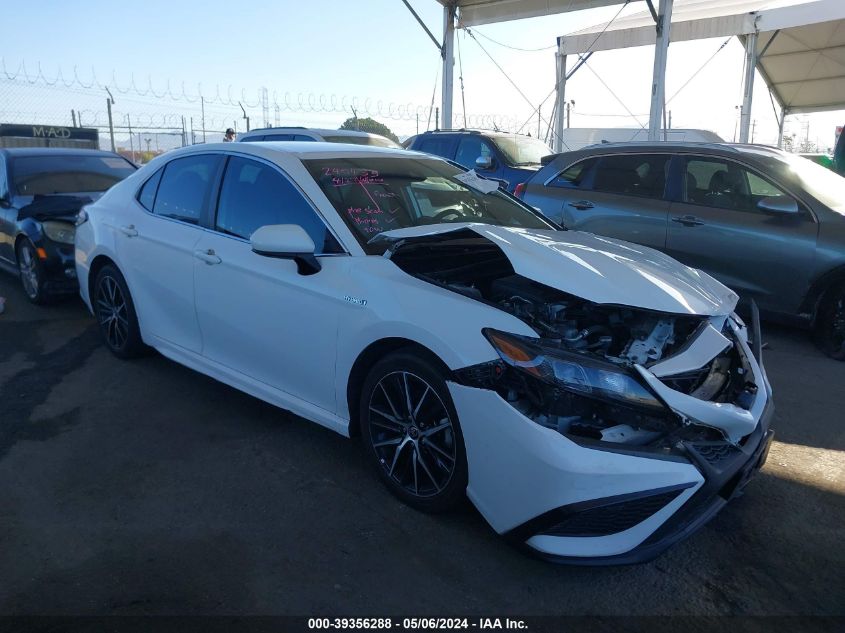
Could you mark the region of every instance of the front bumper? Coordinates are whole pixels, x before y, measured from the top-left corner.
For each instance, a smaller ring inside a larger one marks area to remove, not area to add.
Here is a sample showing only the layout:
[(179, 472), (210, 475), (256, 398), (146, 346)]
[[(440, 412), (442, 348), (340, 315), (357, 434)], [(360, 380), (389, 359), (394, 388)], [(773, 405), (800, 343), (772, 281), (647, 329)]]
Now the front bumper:
[(71, 294), (78, 292), (78, 284), (74, 253), (74, 245), (57, 243), (44, 237), (35, 243), (36, 247), (43, 248), (48, 258), (41, 261), (44, 274), (44, 288), (47, 293), (56, 295)]
[(648, 561), (702, 526), (741, 490), (765, 460), (772, 434), (768, 427), (773, 410), (769, 400), (757, 426), (739, 445), (684, 443), (685, 455), (659, 454), (626, 450), (604, 450), (577, 444), (566, 437), (527, 418), (492, 391), (448, 383), (459, 416), (466, 446), (469, 474), (467, 494), (494, 530), (539, 556), (558, 562), (584, 564), (627, 564)]

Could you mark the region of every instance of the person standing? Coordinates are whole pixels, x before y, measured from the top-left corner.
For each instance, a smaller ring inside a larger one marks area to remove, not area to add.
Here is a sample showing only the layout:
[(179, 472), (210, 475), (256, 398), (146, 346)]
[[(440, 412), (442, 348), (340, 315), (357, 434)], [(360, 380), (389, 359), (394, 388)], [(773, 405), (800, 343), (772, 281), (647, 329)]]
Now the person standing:
[(225, 132), (225, 136), (224, 137), (223, 142), (234, 142), (236, 139), (236, 134), (233, 128), (227, 128)]

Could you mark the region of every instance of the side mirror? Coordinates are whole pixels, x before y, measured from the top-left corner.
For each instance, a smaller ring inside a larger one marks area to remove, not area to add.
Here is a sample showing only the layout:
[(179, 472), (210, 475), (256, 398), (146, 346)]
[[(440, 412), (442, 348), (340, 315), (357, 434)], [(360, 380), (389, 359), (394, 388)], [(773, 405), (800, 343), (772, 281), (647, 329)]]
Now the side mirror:
[(777, 214), (786, 214), (790, 215), (799, 213), (799, 208), (797, 202), (789, 196), (770, 196), (762, 199), (757, 203), (757, 208), (765, 212)]
[(493, 166), (493, 161), (492, 156), (489, 155), (485, 156), (480, 156), (476, 159), (475, 163), (477, 168), (484, 169), (489, 169)]
[(296, 262), (299, 274), (308, 275), (321, 271), (321, 265), (314, 255), (315, 247), (313, 241), (304, 229), (300, 225), (286, 224), (280, 225), (268, 225), (260, 227), (251, 235), (250, 240), (253, 252), (261, 256), (284, 259), (291, 259)]

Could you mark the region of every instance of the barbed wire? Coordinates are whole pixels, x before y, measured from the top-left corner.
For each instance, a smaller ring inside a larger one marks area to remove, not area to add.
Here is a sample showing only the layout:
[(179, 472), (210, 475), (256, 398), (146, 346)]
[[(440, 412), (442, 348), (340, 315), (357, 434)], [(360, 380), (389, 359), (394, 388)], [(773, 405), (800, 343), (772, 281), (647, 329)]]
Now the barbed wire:
[[(399, 121), (413, 121), (430, 118), (431, 106), (409, 102), (401, 103), (365, 97), (308, 92), (270, 91), (264, 87), (255, 90), (255, 99), (249, 99), (247, 89), (237, 90), (230, 84), (223, 91), (218, 83), (212, 93), (205, 93), (201, 82), (197, 82), (195, 91), (188, 90), (184, 81), (176, 89), (169, 78), (163, 87), (156, 88), (149, 75), (145, 84), (139, 84), (133, 73), (125, 83), (119, 82), (113, 70), (110, 81), (101, 81), (93, 67), (88, 78), (81, 75), (76, 65), (71, 72), (66, 72), (58, 65), (54, 73), (45, 72), (40, 62), (28, 65), (22, 60), (14, 70), (10, 69), (5, 58), (0, 57), (0, 80), (6, 83), (76, 91), (89, 94), (93, 91), (108, 91), (116, 95), (130, 95), (144, 99), (155, 99), (158, 105), (163, 101), (196, 105), (255, 109), (267, 107), (278, 113), (334, 114), (352, 114), (353, 110), (361, 117), (374, 117)], [(517, 117), (499, 114), (467, 114), (467, 123), (475, 127), (496, 127), (502, 129), (514, 129)], [(83, 110), (87, 117), (89, 111)]]

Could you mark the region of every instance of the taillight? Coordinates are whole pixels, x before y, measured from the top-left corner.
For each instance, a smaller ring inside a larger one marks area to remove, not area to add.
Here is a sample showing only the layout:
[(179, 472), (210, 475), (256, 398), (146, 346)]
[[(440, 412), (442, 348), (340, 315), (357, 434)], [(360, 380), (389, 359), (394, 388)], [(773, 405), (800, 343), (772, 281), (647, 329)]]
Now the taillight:
[(514, 192), (514, 196), (518, 198), (522, 199), (524, 195), (526, 187), (526, 183), (520, 183), (515, 186)]

